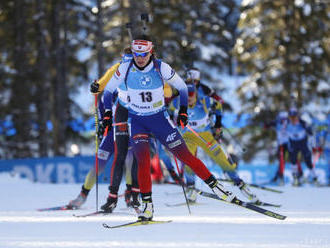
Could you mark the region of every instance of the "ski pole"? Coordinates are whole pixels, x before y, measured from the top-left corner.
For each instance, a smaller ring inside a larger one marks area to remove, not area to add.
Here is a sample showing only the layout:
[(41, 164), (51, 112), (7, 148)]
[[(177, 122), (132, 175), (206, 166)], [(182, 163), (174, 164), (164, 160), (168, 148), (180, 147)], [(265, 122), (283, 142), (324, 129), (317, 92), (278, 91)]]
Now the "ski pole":
[(244, 154), (246, 152), (246, 148), (241, 145), (239, 141), (238, 143), (238, 141), (232, 134), (229, 130), (229, 129), (223, 126), (223, 127), (227, 132), (229, 135), (240, 148)]
[(186, 127), (194, 134), (204, 142), (207, 146), (209, 149), (212, 145), (212, 142), (208, 142), (194, 130), (191, 128), (189, 124), (187, 124)]
[[(212, 148), (212, 142), (208, 142), (200, 135), (188, 125), (186, 125), (189, 130), (196, 135), (196, 137), (200, 138), (207, 146), (212, 152), (217, 146), (217, 142)], [(223, 153), (224, 153), (230, 164), (233, 164), (234, 162), (232, 158), (229, 153), (228, 153), (221, 147), (219, 147)]]
[(98, 211), (98, 97), (96, 93), (95, 95), (95, 105), (94, 103), (95, 111), (95, 115), (94, 113), (95, 119), (95, 155), (95, 168), (96, 186), (96, 211)]
[[(183, 179), (180, 180), (180, 184), (182, 187), (183, 191), (186, 202), (187, 207), (189, 212), (190, 215), (191, 213), (191, 212), (188, 199), (187, 200), (186, 192), (184, 188), (184, 186)], [(180, 171), (179, 169), (177, 160), (175, 155), (173, 154), (174, 159), (176, 164), (176, 167), (180, 175)]]
[(142, 13), (141, 15), (141, 19), (143, 23), (143, 34), (146, 34), (147, 32), (147, 23), (149, 23), (149, 14), (147, 13)]
[(128, 32), (130, 40), (132, 41), (133, 40), (132, 31), (132, 24), (133, 23), (130, 22), (126, 23), (126, 28)]

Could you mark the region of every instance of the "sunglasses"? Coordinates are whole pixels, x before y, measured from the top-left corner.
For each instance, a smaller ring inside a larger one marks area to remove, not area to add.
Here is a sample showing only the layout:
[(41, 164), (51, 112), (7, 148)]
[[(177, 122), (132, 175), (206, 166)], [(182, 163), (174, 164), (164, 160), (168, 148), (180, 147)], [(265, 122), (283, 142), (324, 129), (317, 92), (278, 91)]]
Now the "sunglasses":
[(133, 56), (138, 57), (145, 57), (150, 53), (148, 52), (143, 52), (141, 53), (137, 52), (133, 52)]

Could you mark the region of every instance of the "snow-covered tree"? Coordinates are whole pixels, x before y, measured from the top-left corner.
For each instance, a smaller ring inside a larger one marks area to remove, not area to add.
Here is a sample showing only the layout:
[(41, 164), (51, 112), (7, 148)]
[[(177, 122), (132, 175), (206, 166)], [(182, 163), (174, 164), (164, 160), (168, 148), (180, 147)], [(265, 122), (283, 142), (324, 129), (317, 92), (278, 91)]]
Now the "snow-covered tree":
[[(244, 131), (255, 135), (251, 139), (251, 145), (254, 151), (264, 148), (265, 143), (270, 144), (266, 142), (256, 142), (267, 137), (265, 131), (254, 127), (260, 127), (260, 123), (270, 118), (275, 118), (275, 114), (280, 110), (287, 109), (292, 105), (292, 97), (294, 97), (296, 106), (300, 108), (305, 106), (312, 102), (320, 106), (329, 105), (330, 77), (329, 57), (330, 53), (330, 6), (329, 1), (301, 0), (280, 0), (274, 1), (266, 0), (243, 0), (242, 5), (242, 11), (239, 22), (239, 35), (236, 42), (234, 51), (241, 66), (241, 72), (248, 73), (248, 78), (238, 90), (242, 103), (242, 112), (252, 114), (251, 125)], [(253, 156), (253, 152), (248, 155)]]

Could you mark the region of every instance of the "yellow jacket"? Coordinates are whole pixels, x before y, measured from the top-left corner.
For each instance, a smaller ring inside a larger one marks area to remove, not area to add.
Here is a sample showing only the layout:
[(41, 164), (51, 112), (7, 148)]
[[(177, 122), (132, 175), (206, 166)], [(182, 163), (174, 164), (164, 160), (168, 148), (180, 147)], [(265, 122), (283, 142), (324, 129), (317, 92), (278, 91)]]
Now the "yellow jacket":
[(111, 78), (118, 68), (120, 64), (121, 63), (116, 63), (116, 64), (110, 67), (106, 72), (97, 82), (99, 85), (99, 92), (102, 92)]

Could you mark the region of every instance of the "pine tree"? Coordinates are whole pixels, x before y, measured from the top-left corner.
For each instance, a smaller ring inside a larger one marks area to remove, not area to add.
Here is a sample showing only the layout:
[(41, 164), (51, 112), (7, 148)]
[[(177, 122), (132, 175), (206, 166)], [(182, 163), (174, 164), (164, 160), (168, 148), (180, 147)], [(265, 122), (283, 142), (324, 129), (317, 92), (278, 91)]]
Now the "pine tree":
[(248, 78), (238, 90), (242, 104), (242, 113), (251, 113), (251, 124), (242, 132), (251, 134), (250, 143), (254, 150), (247, 154), (250, 158), (256, 151), (264, 149), (265, 144), (272, 144), (265, 139), (267, 135), (266, 131), (260, 128), (265, 120), (275, 118), (277, 112), (281, 110), (288, 110), (292, 103), (291, 96), (295, 97), (295, 104), (300, 108), (311, 103), (320, 105), (329, 104), (329, 86), (330, 80), (329, 73), (330, 35), (329, 5), (325, 1), (303, 0), (288, 0), (268, 1), (255, 1), (250, 5), (243, 5), (239, 23), (240, 33), (235, 44), (235, 52), (244, 71), (248, 74)]

